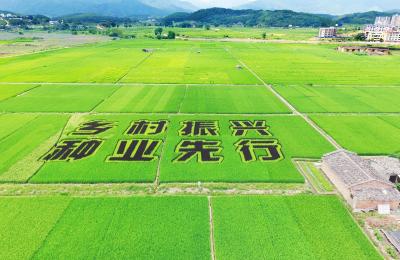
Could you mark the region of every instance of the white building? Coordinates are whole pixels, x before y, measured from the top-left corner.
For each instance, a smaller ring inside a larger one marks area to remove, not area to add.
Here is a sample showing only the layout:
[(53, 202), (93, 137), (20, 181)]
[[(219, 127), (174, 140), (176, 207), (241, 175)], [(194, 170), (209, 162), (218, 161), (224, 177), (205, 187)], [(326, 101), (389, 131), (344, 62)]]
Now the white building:
[(400, 26), (400, 15), (398, 14), (396, 14), (391, 17), (390, 16), (384, 17), (376, 17), (374, 25), (379, 26), (389, 26), (396, 27)]
[(384, 41), (387, 42), (400, 42), (400, 30), (391, 30), (393, 31), (386, 32), (384, 35)]
[(391, 22), (391, 26), (398, 27), (400, 27), (400, 16), (399, 14), (395, 14), (397, 15), (392, 16)]
[(378, 26), (390, 26), (391, 24), (391, 17), (387, 16), (389, 17), (376, 17), (375, 22), (374, 24)]
[(375, 24), (371, 25), (367, 25), (364, 30), (366, 37), (367, 41), (394, 42), (400, 42), (400, 15), (396, 14), (391, 17), (376, 17)]
[(319, 38), (336, 38), (337, 36), (337, 29), (334, 27), (331, 27), (327, 28), (320, 28), (319, 34)]
[(369, 25), (365, 27), (364, 32), (366, 36), (366, 40), (368, 41), (379, 42), (400, 42), (400, 27), (398, 27), (384, 26), (386, 27), (373, 25)]

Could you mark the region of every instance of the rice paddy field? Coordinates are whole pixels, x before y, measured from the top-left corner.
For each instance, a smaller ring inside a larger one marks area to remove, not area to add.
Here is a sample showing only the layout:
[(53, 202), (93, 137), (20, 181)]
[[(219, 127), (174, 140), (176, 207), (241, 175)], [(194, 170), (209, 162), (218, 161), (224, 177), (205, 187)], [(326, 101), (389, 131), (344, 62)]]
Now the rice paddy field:
[[(180, 37), (187, 38), (185, 37), (194, 38), (217, 39), (231, 38), (246, 39), (263, 39), (263, 33), (266, 33), (266, 40), (313, 40), (318, 33), (318, 30), (314, 28), (295, 28), (291, 29), (283, 28), (252, 28), (232, 27), (220, 27), (210, 28), (210, 30), (206, 30), (205, 28), (179, 28), (177, 27), (173, 29), (178, 35)], [(138, 37), (153, 37), (155, 28), (151, 26), (142, 27), (138, 26), (139, 27), (124, 28), (123, 31), (130, 34), (134, 34)]]
[(314, 44), (282, 44), (272, 43), (261, 45), (253, 45), (246, 43), (229, 49), (236, 57), (244, 62), (254, 70), (265, 82), (276, 85), (372, 85), (385, 86), (398, 85), (400, 76), (397, 72), (400, 64), (400, 52), (396, 51), (392, 55), (386, 56), (364, 56), (342, 53), (335, 50), (337, 46), (330, 44), (312, 45)]
[(326, 116), (317, 116), (312, 116), (312, 119), (338, 141), (345, 148), (363, 155), (381, 155), (400, 154), (400, 142), (399, 138), (400, 130), (400, 116), (379, 116), (375, 115), (365, 116)]
[[(395, 50), (391, 56), (363, 56), (336, 52), (336, 44), (274, 43), (135, 39), (95, 43), (25, 55), (0, 58), (0, 192), (10, 196), (0, 196), (0, 259), (9, 259), (249, 259), (379, 259), (383, 258), (337, 194), (319, 195), (313, 194), (296, 161), (318, 161), (326, 154), (342, 148), (364, 155), (400, 155), (400, 84), (400, 55)], [(259, 33), (258, 29), (227, 28), (227, 32), (190, 30), (188, 37), (216, 38), (225, 33), (252, 38)], [(305, 29), (293, 30), (271, 30), (266, 34), (293, 40), (306, 40), (314, 31)], [(219, 193), (213, 192), (211, 187), (218, 187)]]
[(216, 257), (223, 259), (241, 259), (245, 258), (258, 259), (345, 259), (349, 257), (357, 259), (378, 259), (382, 258), (370, 246), (370, 242), (366, 239), (358, 227), (354, 226), (353, 221), (337, 199), (333, 197), (313, 197), (301, 196), (299, 197), (239, 197), (231, 198), (219, 197), (212, 201), (215, 225)]
[[(85, 259), (89, 258), (110, 259), (211, 259), (209, 215), (209, 205), (206, 197), (188, 197), (80, 198), (43, 197), (39, 198), (0, 198), (0, 249), (0, 258), (5, 259), (33, 259), (64, 258)], [(253, 259), (263, 259), (275, 256), (280, 259), (307, 258), (319, 259), (323, 258), (338, 259), (347, 258), (350, 253), (360, 259), (382, 259), (337, 198), (331, 197), (298, 196), (294, 197), (273, 197), (257, 196), (255, 197), (223, 197), (211, 199), (212, 216), (215, 221), (215, 256), (219, 259), (241, 259), (249, 257)]]
[(300, 111), (308, 113), (394, 113), (400, 113), (400, 108), (398, 102), (400, 99), (400, 87), (386, 86), (300, 86), (279, 86), (275, 89)]

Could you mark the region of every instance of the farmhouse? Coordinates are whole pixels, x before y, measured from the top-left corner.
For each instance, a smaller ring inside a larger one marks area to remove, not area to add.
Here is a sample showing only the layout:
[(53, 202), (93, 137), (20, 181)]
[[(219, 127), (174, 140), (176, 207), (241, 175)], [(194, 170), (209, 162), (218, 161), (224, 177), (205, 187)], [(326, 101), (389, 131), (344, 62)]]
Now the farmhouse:
[(337, 49), (338, 51), (348, 53), (362, 53), (370, 55), (389, 55), (391, 54), (389, 49), (387, 48), (366, 47), (358, 46), (339, 46)]
[(353, 153), (343, 150), (339, 150), (324, 156), (322, 162), (322, 169), (328, 177), (335, 185), (354, 211), (366, 211), (375, 210), (382, 206), (390, 207), (391, 211), (398, 209), (400, 202), (400, 194), (394, 186), (397, 181), (400, 174), (400, 166), (393, 168), (393, 164), (400, 164), (396, 158), (392, 160), (387, 158), (383, 159), (376, 158), (370, 159), (365, 159)]

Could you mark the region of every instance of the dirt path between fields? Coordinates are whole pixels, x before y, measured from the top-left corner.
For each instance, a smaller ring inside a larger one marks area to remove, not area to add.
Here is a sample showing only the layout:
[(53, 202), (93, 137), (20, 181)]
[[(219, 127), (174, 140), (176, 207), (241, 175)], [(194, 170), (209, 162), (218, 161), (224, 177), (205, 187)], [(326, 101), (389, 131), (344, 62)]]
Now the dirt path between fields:
[(370, 45), (372, 44), (378, 46), (400, 46), (399, 42), (382, 43), (380, 42), (371, 42), (347, 41), (343, 42), (325, 41), (321, 41), (317, 39), (313, 40), (265, 40), (261, 39), (243, 38), (191, 38), (177, 37), (177, 39), (184, 40), (192, 41), (227, 42), (231, 42), (254, 43), (271, 43), (294, 44), (333, 44), (356, 45)]
[(216, 259), (215, 254), (215, 250), (214, 233), (214, 229), (213, 216), (213, 212), (211, 199), (212, 199), (209, 195), (208, 197), (208, 201), (209, 213), (210, 231), (210, 240), (211, 256), (211, 260), (215, 260)]
[(255, 77), (271, 92), (283, 103), (292, 111), (294, 115), (296, 115), (300, 116), (311, 126), (319, 133), (338, 150), (343, 149), (336, 141), (321, 128), (305, 114), (300, 113), (293, 105), (282, 96), (273, 88), (271, 84), (267, 84), (261, 77), (241, 60), (234, 56), (229, 50), (225, 48), (224, 50), (234, 58), (245, 68)]

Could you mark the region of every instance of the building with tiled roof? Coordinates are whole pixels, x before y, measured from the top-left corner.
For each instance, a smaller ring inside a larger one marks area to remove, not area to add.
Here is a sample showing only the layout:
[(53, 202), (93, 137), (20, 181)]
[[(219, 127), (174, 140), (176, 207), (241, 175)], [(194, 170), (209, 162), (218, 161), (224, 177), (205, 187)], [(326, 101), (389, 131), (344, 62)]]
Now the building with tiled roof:
[[(325, 155), (322, 160), (322, 169), (328, 177), (335, 185), (339, 191), (355, 211), (368, 210), (376, 210), (379, 205), (390, 205), (391, 210), (397, 209), (400, 203), (400, 194), (396, 187), (395, 182), (389, 170), (383, 166), (382, 161), (375, 159), (365, 159), (354, 153), (344, 150), (339, 150), (332, 153)], [(395, 163), (394, 161), (386, 160), (388, 162)]]

